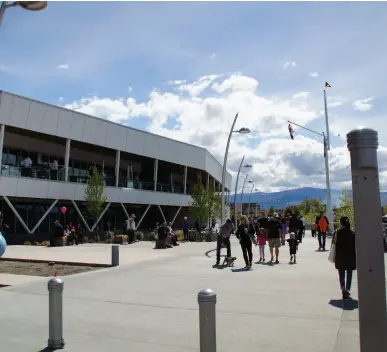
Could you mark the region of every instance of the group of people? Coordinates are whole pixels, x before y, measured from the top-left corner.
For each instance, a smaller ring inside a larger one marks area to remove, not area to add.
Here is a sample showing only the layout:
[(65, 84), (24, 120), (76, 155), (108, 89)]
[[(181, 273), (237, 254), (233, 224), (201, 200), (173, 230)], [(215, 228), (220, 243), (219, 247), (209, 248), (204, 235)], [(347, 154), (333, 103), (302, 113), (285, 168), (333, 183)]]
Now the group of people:
[(81, 224), (74, 226), (70, 221), (64, 228), (58, 220), (55, 220), (50, 237), (50, 246), (54, 247), (54, 246), (58, 245), (57, 241), (61, 238), (65, 237), (67, 240), (67, 245), (74, 245), (83, 244), (85, 239), (85, 231)]
[[(272, 216), (257, 218), (252, 218), (248, 219), (247, 216), (242, 215), (239, 220), (239, 224), (236, 230), (236, 236), (239, 240), (241, 247), (245, 265), (244, 269), (248, 270), (251, 269), (253, 261), (253, 244), (259, 247), (259, 259), (258, 263), (265, 262), (265, 252), (266, 242), (269, 245), (270, 257), (269, 263), (279, 263), (279, 248), (287, 242), (289, 243), (290, 258), (292, 263), (296, 263), (296, 255), (298, 248), (298, 244), (302, 243), (302, 239), (304, 235), (305, 227), (303, 219), (294, 214), (289, 218), (274, 213)], [(234, 229), (233, 220), (229, 219), (219, 229), (217, 244), (217, 254), (216, 265), (220, 265), (220, 251), (222, 247), (227, 247), (227, 258), (231, 258), (231, 250), (230, 237)], [(286, 240), (286, 233), (289, 233), (289, 239)]]
[[(296, 263), (296, 259), (298, 248), (305, 234), (305, 224), (302, 218), (294, 214), (289, 218), (273, 214), (273, 216), (249, 219), (245, 216), (241, 216), (236, 231), (232, 220), (228, 219), (219, 229), (217, 244), (216, 266), (220, 265), (220, 252), (222, 247), (227, 248), (227, 258), (232, 258), (231, 251), (230, 236), (235, 231), (236, 236), (239, 240), (245, 264), (244, 270), (251, 269), (253, 261), (253, 244), (259, 247), (259, 259), (258, 263), (265, 262), (265, 251), (266, 243), (269, 243), (270, 257), (270, 262), (279, 264), (279, 248), (287, 242), (289, 246), (290, 263)], [(334, 263), (339, 275), (339, 282), (343, 299), (348, 299), (350, 295), (353, 271), (356, 270), (356, 257), (355, 234), (352, 230), (350, 222), (347, 216), (340, 217), (340, 228), (335, 231), (332, 239), (332, 243), (335, 247), (335, 252)], [(313, 231), (318, 236), (318, 251), (326, 251), (326, 239), (330, 224), (323, 212), (320, 212), (316, 219)], [(285, 239), (287, 233), (289, 238)]]
[(162, 223), (158, 223), (156, 224), (157, 236), (158, 234), (158, 239), (164, 241), (164, 248), (173, 248), (173, 246), (179, 246), (179, 243), (177, 243), (177, 236), (175, 232), (173, 231), (171, 222), (164, 222)]

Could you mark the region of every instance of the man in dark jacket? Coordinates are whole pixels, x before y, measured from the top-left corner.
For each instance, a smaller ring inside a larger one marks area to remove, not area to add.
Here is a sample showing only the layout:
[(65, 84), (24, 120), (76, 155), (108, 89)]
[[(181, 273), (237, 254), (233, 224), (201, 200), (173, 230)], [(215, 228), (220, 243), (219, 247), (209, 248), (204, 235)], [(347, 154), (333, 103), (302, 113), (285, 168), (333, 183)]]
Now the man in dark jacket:
[(53, 226), (50, 238), (50, 246), (55, 246), (55, 241), (64, 236), (64, 230), (62, 225), (60, 224), (58, 220), (57, 219), (54, 223), (54, 228)]
[(220, 252), (222, 247), (222, 243), (227, 249), (227, 258), (231, 258), (231, 249), (230, 238), (231, 234), (234, 229), (234, 227), (233, 223), (231, 219), (227, 219), (225, 224), (224, 224), (220, 226), (217, 241), (216, 260), (216, 264), (214, 265), (219, 265), (220, 263)]

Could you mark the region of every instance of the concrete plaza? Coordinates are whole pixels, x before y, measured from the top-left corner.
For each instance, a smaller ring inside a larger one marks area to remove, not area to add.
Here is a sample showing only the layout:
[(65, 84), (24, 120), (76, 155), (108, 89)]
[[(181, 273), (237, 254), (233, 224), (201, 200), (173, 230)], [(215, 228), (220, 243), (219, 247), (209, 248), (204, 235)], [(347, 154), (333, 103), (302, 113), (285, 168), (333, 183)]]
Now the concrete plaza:
[[(117, 267), (65, 277), (64, 302), (64, 336), (66, 343), (65, 350), (73, 352), (128, 351), (149, 352), (199, 351), (199, 339), (197, 292), (203, 288), (210, 288), (218, 293), (217, 314), (217, 330), (218, 352), (258, 350), (268, 352), (359, 352), (357, 301), (349, 302), (343, 307), (336, 273), (332, 264), (327, 261), (328, 252), (316, 252), (316, 240), (308, 236), (300, 246), (297, 265), (289, 265), (288, 248), (282, 248), (278, 265), (254, 265), (251, 272), (237, 270), (244, 265), (237, 240), (232, 240), (233, 254), (238, 257), (235, 268), (216, 269), (212, 267), (215, 261), (214, 243), (187, 243), (168, 250), (154, 250), (143, 245), (143, 259), (148, 255), (153, 259), (128, 263)], [(0, 329), (2, 350), (16, 352), (45, 351), (48, 335), (48, 308), (47, 279), (0, 289)], [(130, 245), (121, 251), (121, 256), (130, 255)], [(356, 275), (352, 295), (356, 299)], [(153, 253), (163, 253), (158, 256)]]

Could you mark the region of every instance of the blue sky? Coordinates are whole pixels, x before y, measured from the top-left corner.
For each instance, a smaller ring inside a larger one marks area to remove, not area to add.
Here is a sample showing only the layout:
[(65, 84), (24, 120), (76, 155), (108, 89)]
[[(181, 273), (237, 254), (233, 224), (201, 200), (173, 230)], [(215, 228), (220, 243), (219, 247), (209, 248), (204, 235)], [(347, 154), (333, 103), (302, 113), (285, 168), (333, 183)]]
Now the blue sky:
[[(33, 13), (13, 8), (8, 10), (0, 30), (0, 89), (111, 119), (133, 127), (149, 130), (206, 147), (220, 160), (234, 112), (241, 109), (240, 124), (248, 124), (254, 133), (246, 139), (236, 138), (230, 156), (230, 171), (234, 172), (244, 152), (254, 163), (254, 175), (265, 190), (304, 185), (325, 186), (320, 164), (319, 143), (312, 135), (296, 130), (298, 140), (290, 147), (283, 121), (287, 117), (318, 131), (324, 130), (322, 87), (326, 80), (333, 86), (328, 92), (330, 105), (329, 111), (332, 136), (331, 166), (333, 183), (338, 189), (349, 182), (348, 161), (344, 138), (346, 132), (361, 124), (377, 129), (381, 126), (386, 108), (387, 48), (383, 43), (387, 27), (387, 4), (382, 2), (251, 3), (73, 2), (51, 2), (45, 11)], [(182, 86), (212, 75), (218, 75), (197, 96)], [(216, 138), (205, 135), (194, 121), (207, 121), (216, 118)], [(220, 84), (231, 75), (235, 76), (233, 88), (217, 91), (213, 87), (214, 82)], [(296, 108), (287, 114), (286, 107), (277, 108), (286, 103)], [(170, 84), (173, 80), (186, 80), (185, 84)], [(243, 78), (259, 81), (256, 87)], [(360, 101), (368, 98), (371, 108)], [(387, 133), (380, 129), (380, 137), (387, 137)], [(387, 165), (381, 165), (382, 176)]]

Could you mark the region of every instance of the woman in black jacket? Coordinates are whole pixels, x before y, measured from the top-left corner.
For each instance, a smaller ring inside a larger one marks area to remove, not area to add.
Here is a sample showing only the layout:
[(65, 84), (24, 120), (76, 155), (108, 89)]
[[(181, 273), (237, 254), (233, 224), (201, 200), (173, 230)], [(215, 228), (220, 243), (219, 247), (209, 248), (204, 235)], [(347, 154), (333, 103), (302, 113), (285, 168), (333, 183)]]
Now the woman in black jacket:
[(335, 266), (338, 271), (339, 275), (339, 280), (343, 299), (348, 299), (350, 296), (350, 292), (352, 281), (352, 275), (354, 270), (356, 270), (356, 256), (355, 237), (355, 233), (351, 230), (349, 218), (343, 215), (340, 220), (341, 227), (336, 233), (333, 240), (336, 246), (335, 262)]
[(241, 216), (240, 221), (240, 225), (239, 225), (236, 233), (236, 237), (239, 239), (242, 250), (243, 255), (245, 262), (246, 265), (244, 269), (248, 270), (251, 269), (252, 265), (253, 258), (252, 249), (252, 241), (250, 236), (251, 232), (254, 232), (254, 228), (250, 225), (247, 217), (245, 216)]

